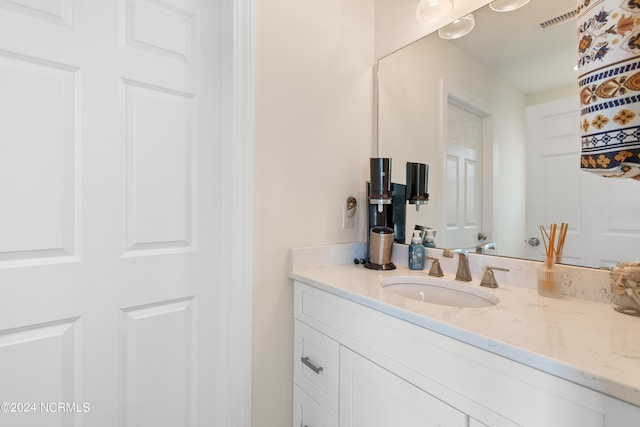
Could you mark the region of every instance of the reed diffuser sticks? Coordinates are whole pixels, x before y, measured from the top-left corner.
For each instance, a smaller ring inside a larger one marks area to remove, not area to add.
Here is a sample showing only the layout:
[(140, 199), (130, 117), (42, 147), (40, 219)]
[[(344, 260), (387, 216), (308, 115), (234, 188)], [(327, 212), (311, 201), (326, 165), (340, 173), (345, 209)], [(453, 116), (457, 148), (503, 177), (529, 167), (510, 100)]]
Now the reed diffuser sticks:
[(568, 224), (562, 223), (558, 229), (558, 225), (554, 223), (549, 228), (549, 232), (545, 227), (540, 224), (540, 229), (546, 252), (545, 263), (543, 267), (539, 270), (538, 279), (538, 291), (542, 296), (559, 296), (559, 282), (557, 278), (557, 271), (553, 264), (561, 262), (565, 242), (568, 229)]
[[(568, 223), (561, 223), (559, 232), (558, 229), (558, 225), (554, 223), (549, 228), (549, 233), (542, 224), (540, 228), (545, 247), (547, 264), (560, 263), (562, 260), (562, 255), (566, 239), (568, 228)], [(558, 236), (557, 245), (555, 242), (556, 233)]]

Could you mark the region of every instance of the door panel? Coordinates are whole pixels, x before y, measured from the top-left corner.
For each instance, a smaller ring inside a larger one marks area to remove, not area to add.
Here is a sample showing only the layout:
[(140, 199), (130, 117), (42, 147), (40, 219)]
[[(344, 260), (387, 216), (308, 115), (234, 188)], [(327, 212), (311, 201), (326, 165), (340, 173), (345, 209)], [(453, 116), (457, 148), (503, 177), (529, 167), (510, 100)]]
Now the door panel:
[(0, 213), (0, 266), (38, 258), (42, 261), (59, 262), (61, 257), (76, 257), (78, 229), (77, 215), (78, 199), (76, 191), (78, 184), (77, 180), (78, 136), (76, 131), (78, 105), (76, 97), (77, 89), (77, 70), (72, 67), (41, 60), (41, 58), (0, 51), (0, 89), (2, 96), (0, 103), (0, 114), (3, 118), (3, 124), (0, 128), (0, 140), (4, 141), (0, 158), (0, 193), (3, 201)]
[(138, 82), (124, 81), (125, 104), (126, 212), (126, 255), (139, 255), (147, 251), (180, 252), (191, 248), (194, 230), (193, 211), (193, 179), (192, 136), (193, 116), (192, 111), (193, 95), (174, 91), (164, 88), (152, 87)]
[(189, 62), (191, 58), (194, 20), (195, 16), (192, 11), (185, 9), (185, 1), (165, 1), (164, 3), (154, 2), (148, 0), (140, 1), (127, 0), (126, 5), (125, 45), (152, 53), (185, 62)]
[(0, 334), (0, 359), (3, 365), (2, 374), (3, 388), (10, 383), (11, 393), (3, 392), (3, 407), (0, 413), (3, 425), (11, 426), (34, 425), (61, 426), (68, 425), (73, 414), (57, 411), (57, 406), (49, 406), (53, 402), (75, 402), (80, 393), (78, 381), (81, 374), (81, 368), (78, 350), (79, 326), (78, 319), (68, 319), (59, 321), (8, 330)]
[(128, 308), (123, 310), (126, 325), (124, 338), (126, 355), (125, 370), (127, 415), (129, 424), (135, 426), (185, 426), (192, 425), (193, 412), (192, 399), (195, 383), (195, 357), (193, 333), (193, 326), (195, 321), (193, 298), (186, 298), (178, 300), (161, 302), (148, 306)]

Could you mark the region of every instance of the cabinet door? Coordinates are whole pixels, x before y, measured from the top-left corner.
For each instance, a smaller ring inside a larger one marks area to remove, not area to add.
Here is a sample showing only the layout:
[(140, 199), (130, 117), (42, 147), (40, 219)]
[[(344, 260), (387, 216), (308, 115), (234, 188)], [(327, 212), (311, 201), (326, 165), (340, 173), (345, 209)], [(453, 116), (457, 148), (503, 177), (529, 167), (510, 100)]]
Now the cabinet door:
[(293, 427), (338, 427), (337, 420), (333, 418), (305, 392), (294, 384), (293, 391)]
[(410, 427), (416, 426), (425, 427), (433, 426), (462, 427), (467, 426), (467, 415), (446, 404), (413, 385), (348, 349), (340, 347), (340, 427), (391, 427), (395, 426)]

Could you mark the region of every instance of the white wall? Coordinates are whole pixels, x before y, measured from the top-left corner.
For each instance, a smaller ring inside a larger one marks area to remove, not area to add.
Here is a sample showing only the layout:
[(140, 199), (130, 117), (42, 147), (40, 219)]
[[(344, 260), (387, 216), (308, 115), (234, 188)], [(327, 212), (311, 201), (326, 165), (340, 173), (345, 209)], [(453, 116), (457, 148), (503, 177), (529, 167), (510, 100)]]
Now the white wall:
[[(378, 56), (374, 52), (374, 44), (385, 43), (393, 50), (412, 40), (398, 38), (404, 24), (389, 22), (390, 15), (383, 10), (374, 12), (379, 0), (327, 0), (313, 2), (308, 0), (256, 0), (256, 94), (254, 158), (254, 278), (253, 301), (253, 427), (291, 426), (292, 413), (292, 283), (288, 280), (288, 248), (364, 240), (364, 187), (369, 174), (368, 158), (375, 154), (373, 150), (373, 65)], [(350, 194), (358, 197), (359, 211), (354, 229), (342, 229), (343, 205)], [(489, 0), (458, 0), (455, 13), (476, 9)], [(379, 25), (386, 25), (387, 33), (375, 34)]]
[[(505, 83), (497, 75), (451, 44), (434, 35), (423, 39), (381, 60), (378, 73), (380, 78), (378, 138), (380, 156), (393, 158), (395, 164), (402, 165), (409, 161), (426, 163), (430, 165), (429, 182), (430, 204), (420, 209), (419, 217), (410, 208), (407, 213), (407, 225), (411, 228), (417, 223), (443, 230), (445, 225), (444, 212), (444, 197), (445, 159), (442, 126), (444, 105), (442, 84), (463, 94), (491, 114), (493, 142), (495, 152), (493, 170), (497, 175), (495, 186), (495, 220), (493, 232), (486, 230), (492, 240), (498, 241), (501, 253), (522, 256), (525, 226), (524, 220), (525, 196), (524, 156), (525, 152), (524, 123), (525, 96)], [(393, 173), (395, 182), (405, 182), (401, 171)]]
[(566, 86), (556, 88), (546, 91), (538, 92), (531, 94), (527, 95), (527, 99), (526, 103), (528, 107), (529, 106), (540, 104), (556, 100), (568, 97), (574, 97), (579, 98), (580, 94), (579, 86), (577, 83)]
[[(257, 2), (257, 30), (254, 197), (253, 398), (253, 427), (291, 426), (292, 413), (292, 284), (288, 277), (288, 248), (362, 240), (363, 194), (368, 172), (368, 158), (372, 155), (373, 31), (373, 0), (267, 0)], [(360, 215), (354, 229), (342, 229), (342, 207), (349, 195), (358, 197)]]

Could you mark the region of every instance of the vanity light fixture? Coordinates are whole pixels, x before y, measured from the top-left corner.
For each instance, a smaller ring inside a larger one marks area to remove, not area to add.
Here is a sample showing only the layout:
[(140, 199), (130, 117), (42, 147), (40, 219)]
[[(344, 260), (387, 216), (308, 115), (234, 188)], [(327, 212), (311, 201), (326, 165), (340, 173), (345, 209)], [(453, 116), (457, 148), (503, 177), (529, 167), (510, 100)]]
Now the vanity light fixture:
[(457, 20), (456, 20), (440, 29), (438, 32), (439, 36), (444, 39), (456, 39), (464, 36), (470, 32), (474, 28), (475, 24), (475, 20), (472, 14), (469, 14)]
[(416, 10), (416, 18), (419, 23), (428, 23), (435, 22), (446, 16), (453, 8), (453, 0), (421, 0), (418, 4)]
[(508, 12), (513, 11), (527, 4), (530, 0), (495, 0), (488, 5), (493, 11), (500, 12)]

